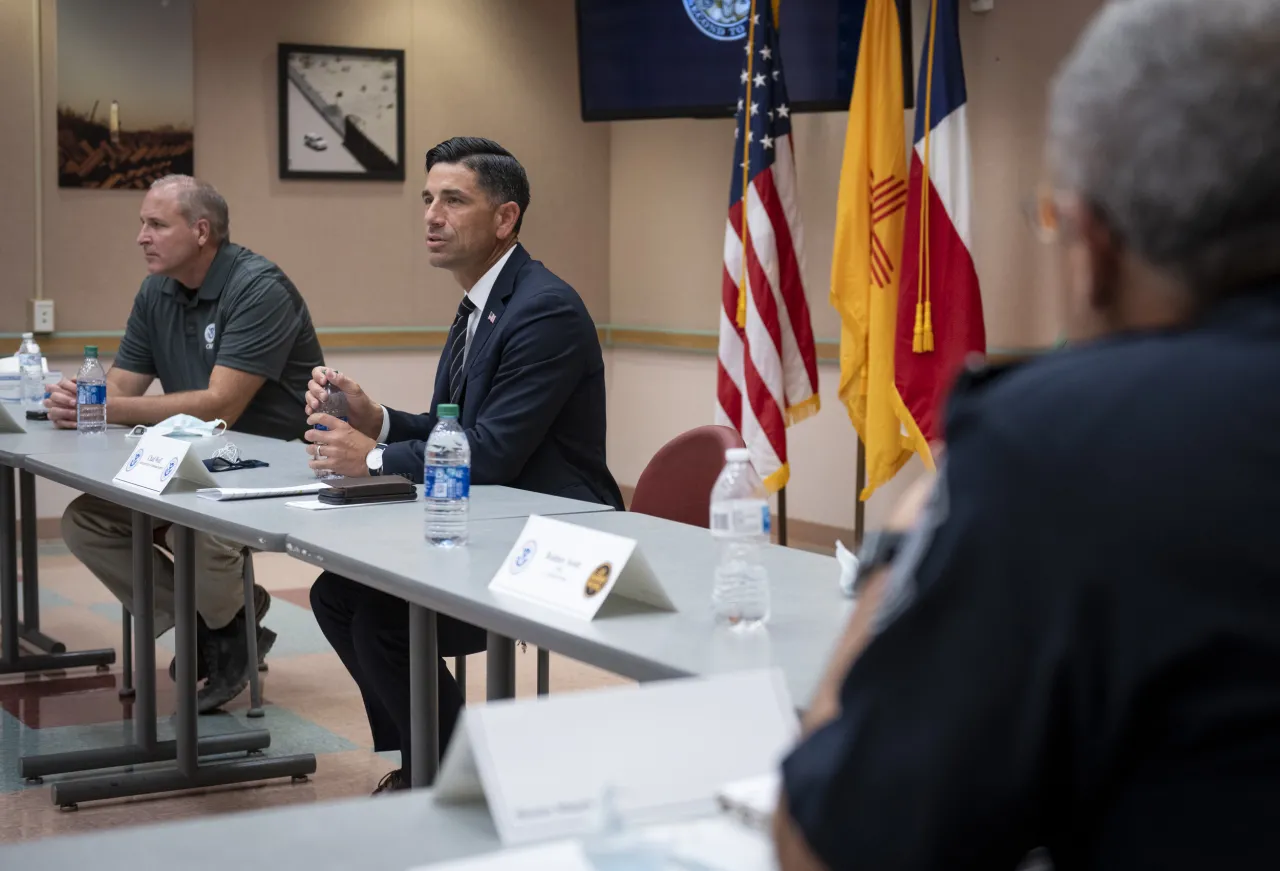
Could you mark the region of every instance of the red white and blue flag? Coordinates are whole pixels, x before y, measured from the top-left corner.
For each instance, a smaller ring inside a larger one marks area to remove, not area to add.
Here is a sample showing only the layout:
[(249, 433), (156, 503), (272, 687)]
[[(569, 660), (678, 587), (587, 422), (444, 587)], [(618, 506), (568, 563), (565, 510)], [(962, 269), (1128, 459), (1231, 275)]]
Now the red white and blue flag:
[(819, 410), (816, 351), (801, 274), (802, 238), (791, 137), (790, 109), (780, 56), (773, 2), (762, 0), (751, 4), (740, 81), (730, 202), (725, 236), (719, 349), (717, 422), (737, 429), (751, 453), (753, 464), (771, 492), (785, 486), (789, 475), (785, 427)]
[(960, 40), (957, 0), (933, 0), (920, 74), (900, 286), (895, 349), (895, 381), (899, 394), (928, 443), (942, 439), (944, 403), (958, 372), (969, 354), (985, 352), (985, 333), (980, 289), (972, 254), (972, 178), (966, 104), (967, 96)]

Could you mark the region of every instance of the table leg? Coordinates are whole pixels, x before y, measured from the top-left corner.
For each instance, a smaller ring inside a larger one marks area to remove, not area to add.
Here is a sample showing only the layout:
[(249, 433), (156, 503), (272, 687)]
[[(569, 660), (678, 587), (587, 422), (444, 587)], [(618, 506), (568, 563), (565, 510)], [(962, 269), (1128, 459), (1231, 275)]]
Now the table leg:
[(177, 766), (73, 778), (54, 784), (51, 791), (55, 805), (70, 809), (82, 802), (251, 782), (284, 776), (303, 781), (317, 770), (314, 754), (211, 761), (199, 766), (198, 756), (262, 750), (270, 745), (270, 732), (256, 729), (197, 740), (194, 557), (193, 531), (177, 526), (175, 562), (175, 592), (178, 698), (176, 741), (156, 741), (154, 594), (152, 571), (152, 521), (148, 514), (133, 512), (135, 667), (138, 702), (134, 710), (135, 745), (22, 758), (19, 769), (26, 778), (34, 779), (51, 774), (138, 765), (177, 759)]
[(121, 608), (122, 634), (121, 657), (122, 661), (121, 678), (121, 685), (117, 694), (123, 699), (133, 699), (136, 694), (133, 683), (133, 660), (132, 653), (134, 645), (132, 635), (132, 615), (128, 609)]
[(545, 696), (549, 694), (549, 671), (550, 667), (549, 658), (549, 651), (539, 647), (537, 650), (537, 696)]
[[(35, 507), (35, 479), (29, 472), (21, 471), (19, 475), (19, 494), (22, 523), (22, 559), (23, 621), (26, 631), (39, 633), (38, 560), (38, 520)], [(53, 641), (58, 649), (51, 649), (46, 652), (65, 652), (65, 646)]]
[(177, 720), (176, 725), (177, 763), (179, 772), (189, 777), (195, 774), (198, 763), (196, 753), (197, 731), (197, 656), (196, 629), (197, 613), (195, 595), (195, 556), (194, 533), (191, 528), (174, 524), (174, 578)]
[(252, 553), (251, 549), (245, 546), (242, 550), (243, 560), (243, 588), (247, 643), (247, 658), (249, 665), (250, 708), (246, 716), (259, 719), (265, 715), (262, 706), (261, 680), (258, 668), (258, 658), (257, 637), (258, 629), (254, 589), (255, 580)]
[(0, 634), (3, 647), (0, 651), (0, 661), (9, 666), (16, 666), (19, 658), (19, 638), (17, 568), (17, 540), (15, 506), (14, 470), (9, 466), (0, 467)]
[(515, 698), (515, 641), (494, 632), (487, 632), (487, 646), (486, 667), (487, 699), (492, 700)]
[[(13, 467), (3, 466), (0, 470), (0, 636), (0, 674), (62, 670), (90, 666), (105, 667), (115, 662), (115, 651), (111, 649), (67, 652), (64, 645), (39, 631), (37, 566), (38, 558), (34, 480), (28, 473), (21, 473), (21, 499), (23, 518), (23, 622), (19, 620), (18, 599), (16, 486)], [(19, 644), (20, 638), (42, 653), (22, 655)]]
[(156, 746), (156, 683), (154, 614), (153, 541), (153, 519), (143, 512), (132, 511), (132, 557), (134, 577), (134, 605), (133, 609), (135, 685), (137, 700), (133, 711), (135, 744), (145, 750)]
[(409, 630), (411, 710), (411, 784), (414, 788), (431, 786), (438, 774), (440, 758), (439, 687), (437, 619), (435, 612), (409, 604)]

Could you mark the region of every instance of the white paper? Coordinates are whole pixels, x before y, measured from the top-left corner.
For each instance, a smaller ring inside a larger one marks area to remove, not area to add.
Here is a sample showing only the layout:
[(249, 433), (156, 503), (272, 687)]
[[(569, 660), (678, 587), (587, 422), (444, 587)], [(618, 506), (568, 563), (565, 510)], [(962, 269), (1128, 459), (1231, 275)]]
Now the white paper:
[(681, 868), (717, 871), (772, 871), (775, 867), (772, 843), (768, 837), (724, 819), (712, 818), (584, 837), (580, 840), (561, 840), (537, 846), (504, 850), (468, 859), (425, 866), (433, 871), (561, 871), (598, 871), (602, 868), (653, 869)]
[(735, 672), (708, 678), (667, 681), (542, 698), (489, 703), (464, 710), (443, 762), (435, 800), (448, 804), (475, 800), (476, 772), (501, 842), (514, 845), (555, 838), (580, 836), (599, 829), (608, 793), (614, 810), (628, 825), (716, 814), (718, 794), (726, 783), (774, 772), (798, 735), (798, 723), (781, 671)]
[(197, 496), (217, 501), (221, 501), (303, 495), (325, 489), (330, 486), (322, 481), (304, 485), (283, 487), (265, 488), (201, 488), (196, 491)]
[(673, 604), (637, 547), (635, 540), (550, 518), (535, 515), (530, 517), (509, 554), (490, 583), (490, 590), (514, 596), (571, 614), (585, 620), (593, 619), (609, 595), (614, 594), (664, 610), (674, 610)]
[(25, 433), (26, 429), (19, 420), (13, 417), (3, 403), (0, 403), (0, 434), (16, 434)]

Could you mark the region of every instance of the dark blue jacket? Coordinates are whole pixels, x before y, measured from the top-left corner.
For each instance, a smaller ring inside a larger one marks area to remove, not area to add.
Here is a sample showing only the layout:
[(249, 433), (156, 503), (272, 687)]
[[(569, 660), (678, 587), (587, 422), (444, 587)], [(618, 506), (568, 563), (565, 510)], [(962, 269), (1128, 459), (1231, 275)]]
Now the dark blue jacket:
[[(606, 394), (603, 358), (594, 323), (577, 293), (518, 244), (495, 281), (466, 357), (466, 380), (461, 401), (461, 422), (471, 445), (471, 483), (501, 485), (623, 508), (621, 493), (606, 465)], [(418, 415), (389, 409), (390, 426), (383, 470), (422, 482), (424, 443), (436, 422), (435, 408), (448, 400), (447, 349), (439, 364), (430, 412)]]

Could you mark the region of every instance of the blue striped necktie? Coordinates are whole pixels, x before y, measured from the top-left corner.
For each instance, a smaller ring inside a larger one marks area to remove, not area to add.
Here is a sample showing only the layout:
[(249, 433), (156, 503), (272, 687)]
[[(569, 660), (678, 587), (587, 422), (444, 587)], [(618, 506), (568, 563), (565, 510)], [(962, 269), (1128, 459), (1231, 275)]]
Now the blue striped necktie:
[(449, 362), (449, 395), (451, 403), (458, 404), (465, 381), (464, 372), (465, 367), (464, 362), (467, 341), (469, 317), (477, 308), (469, 297), (464, 295), (459, 305), (456, 317), (450, 331), (448, 356)]

